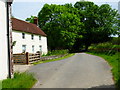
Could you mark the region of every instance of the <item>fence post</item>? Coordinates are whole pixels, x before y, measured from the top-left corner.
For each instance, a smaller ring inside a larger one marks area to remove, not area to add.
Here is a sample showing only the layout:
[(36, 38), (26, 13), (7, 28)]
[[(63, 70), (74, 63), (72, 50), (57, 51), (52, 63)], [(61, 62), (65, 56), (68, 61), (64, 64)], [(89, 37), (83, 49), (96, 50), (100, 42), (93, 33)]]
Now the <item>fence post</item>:
[(30, 53), (26, 52), (26, 64), (29, 64), (29, 54)]

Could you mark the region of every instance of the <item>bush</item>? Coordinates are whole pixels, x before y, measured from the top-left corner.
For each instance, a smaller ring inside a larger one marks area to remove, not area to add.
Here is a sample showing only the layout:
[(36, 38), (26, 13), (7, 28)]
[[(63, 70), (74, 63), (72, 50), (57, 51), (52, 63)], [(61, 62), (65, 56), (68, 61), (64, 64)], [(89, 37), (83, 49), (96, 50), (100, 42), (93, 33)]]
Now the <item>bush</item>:
[(92, 45), (89, 49), (90, 51), (98, 53), (104, 53), (109, 55), (113, 55), (114, 54), (120, 50), (120, 45), (113, 45), (113, 44), (109, 42), (104, 42), (106, 43), (100, 43), (96, 45)]
[(115, 45), (120, 45), (120, 37), (114, 37), (110, 42)]
[(68, 50), (54, 50), (51, 52), (50, 50), (46, 56), (57, 55), (61, 55), (69, 53), (68, 52)]

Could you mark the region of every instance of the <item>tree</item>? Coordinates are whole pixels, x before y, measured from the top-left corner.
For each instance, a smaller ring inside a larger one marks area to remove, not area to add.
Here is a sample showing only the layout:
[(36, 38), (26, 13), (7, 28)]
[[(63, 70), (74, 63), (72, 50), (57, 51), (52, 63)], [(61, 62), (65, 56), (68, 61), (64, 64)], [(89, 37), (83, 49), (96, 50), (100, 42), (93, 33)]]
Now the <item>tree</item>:
[(120, 36), (120, 14), (118, 14), (118, 19), (116, 27), (118, 33), (117, 34), (119, 38)]
[(51, 4), (52, 5), (45, 4), (41, 11), (40, 11), (38, 15), (39, 25), (46, 34), (47, 34), (48, 38), (48, 44), (49, 48), (53, 50), (55, 49), (62, 48), (62, 49), (64, 48), (71, 49), (75, 42), (76, 37), (80, 37), (78, 35), (78, 33), (81, 29), (82, 24), (83, 25), (80, 21), (78, 17), (75, 13), (76, 9), (72, 6), (72, 4), (59, 5)]
[(34, 23), (34, 18), (36, 18), (36, 16), (31, 16), (31, 17), (26, 19), (26, 21), (28, 21), (30, 23)]
[(82, 16), (82, 18), (80, 18), (81, 20), (84, 24), (84, 29), (82, 33), (79, 33), (83, 35), (82, 41), (80, 38), (80, 42), (81, 40), (85, 46), (85, 50), (88, 50), (88, 48), (92, 43), (96, 43), (108, 41), (110, 39), (110, 35), (117, 32), (116, 31), (114, 28), (115, 24), (115, 23), (117, 19), (116, 17), (117, 15), (117, 11), (111, 8), (108, 4), (104, 4), (100, 6), (100, 7), (96, 5), (92, 2), (84, 1), (83, 2), (79, 1), (81, 2), (76, 2), (74, 6), (76, 8), (80, 11), (77, 12), (79, 12), (79, 16)]
[[(117, 18), (118, 15), (116, 10), (111, 8), (108, 4), (104, 4), (100, 6), (97, 5), (92, 2), (86, 1), (83, 0), (83, 1), (76, 2), (74, 6), (72, 4), (58, 5), (53, 4), (49, 5), (50, 4), (45, 4), (41, 11), (40, 11), (38, 15), (38, 19), (39, 27), (47, 34), (48, 40), (48, 47), (52, 50), (60, 48), (64, 49), (65, 48), (70, 49), (74, 49), (78, 50), (81, 48), (79, 47), (85, 46), (85, 50), (88, 50), (88, 48), (92, 43), (96, 43), (103, 42), (107, 41), (111, 39), (111, 35), (114, 34), (118, 33), (119, 28), (118, 27), (118, 23), (119, 25)], [(28, 18), (29, 22), (31, 19), (29, 20)]]

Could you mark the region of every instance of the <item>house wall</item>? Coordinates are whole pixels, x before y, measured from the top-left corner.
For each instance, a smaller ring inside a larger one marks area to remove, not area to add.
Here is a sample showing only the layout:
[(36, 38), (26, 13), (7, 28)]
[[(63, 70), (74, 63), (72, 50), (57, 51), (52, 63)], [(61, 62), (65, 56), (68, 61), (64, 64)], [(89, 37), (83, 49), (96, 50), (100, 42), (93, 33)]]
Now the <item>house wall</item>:
[[(13, 38), (13, 42), (16, 41), (16, 44), (13, 48), (13, 54), (18, 53), (22, 53), (22, 45), (26, 45), (26, 52), (33, 53), (37, 53), (35, 52), (40, 51), (40, 44), (42, 47), (42, 54), (47, 54), (48, 50), (47, 49), (47, 38), (43, 36), (41, 36), (41, 40), (39, 40), (39, 35), (34, 35), (34, 39), (32, 41), (31, 36), (31, 34), (29, 33), (25, 33), (25, 39), (22, 38), (22, 32), (13, 30), (12, 32)], [(34, 52), (32, 51), (32, 47), (34, 44)]]
[(7, 11), (7, 7), (6, 3), (0, 0), (0, 80), (5, 79), (7, 78), (8, 74), (8, 53), (7, 38), (7, 14), (6, 9)]

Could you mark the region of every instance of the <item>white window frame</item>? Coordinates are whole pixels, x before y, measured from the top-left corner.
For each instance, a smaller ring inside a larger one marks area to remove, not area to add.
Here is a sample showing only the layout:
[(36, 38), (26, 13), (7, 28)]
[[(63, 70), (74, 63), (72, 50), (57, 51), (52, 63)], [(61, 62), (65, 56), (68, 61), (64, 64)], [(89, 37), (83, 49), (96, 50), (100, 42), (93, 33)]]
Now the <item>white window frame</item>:
[(41, 40), (41, 36), (39, 36), (39, 40)]
[(31, 38), (33, 41), (34, 39), (34, 35), (32, 33)]
[(25, 33), (22, 33), (22, 39), (25, 39)]
[(26, 45), (22, 45), (22, 53), (25, 53), (26, 51)]
[(35, 51), (35, 47), (36, 46), (32, 45), (32, 53), (36, 52)]
[(39, 46), (39, 51), (42, 52), (42, 45)]

